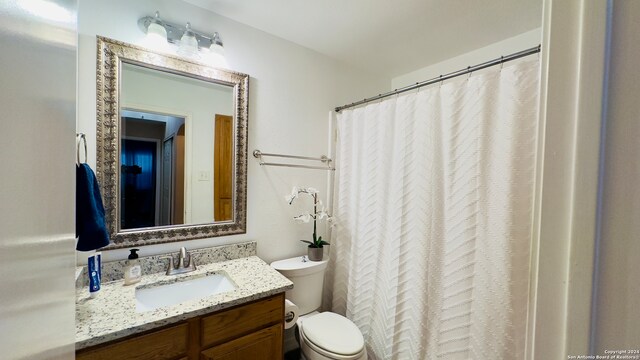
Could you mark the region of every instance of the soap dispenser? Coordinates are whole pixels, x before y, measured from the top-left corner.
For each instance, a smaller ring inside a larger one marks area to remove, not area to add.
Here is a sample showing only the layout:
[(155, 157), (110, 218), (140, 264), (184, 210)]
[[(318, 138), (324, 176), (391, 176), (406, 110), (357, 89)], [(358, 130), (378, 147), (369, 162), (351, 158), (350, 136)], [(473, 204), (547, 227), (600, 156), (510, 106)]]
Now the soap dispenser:
[(137, 252), (140, 249), (130, 249), (130, 253), (126, 262), (124, 273), (124, 278), (125, 280), (124, 285), (129, 285), (137, 283), (141, 280), (142, 270), (141, 272), (141, 267)]

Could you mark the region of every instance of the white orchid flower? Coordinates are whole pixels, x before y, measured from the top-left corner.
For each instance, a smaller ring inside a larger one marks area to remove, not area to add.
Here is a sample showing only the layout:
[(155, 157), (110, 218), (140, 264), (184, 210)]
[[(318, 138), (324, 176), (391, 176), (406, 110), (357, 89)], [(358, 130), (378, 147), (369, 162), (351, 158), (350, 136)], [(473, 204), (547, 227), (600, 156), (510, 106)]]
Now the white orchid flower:
[(291, 194), (285, 196), (286, 201), (290, 204), (292, 204), (293, 200), (296, 198), (300, 191), (297, 187), (294, 186), (292, 190)]
[(325, 219), (329, 220), (331, 218), (329, 214), (323, 209), (317, 213), (316, 219), (320, 220)]
[(308, 223), (311, 219), (311, 214), (301, 214), (303, 215), (299, 215), (295, 217), (294, 216), (294, 220), (298, 222)]
[(310, 188), (307, 188), (305, 192), (311, 195), (319, 193), (320, 192), (316, 189), (312, 187), (308, 187)]

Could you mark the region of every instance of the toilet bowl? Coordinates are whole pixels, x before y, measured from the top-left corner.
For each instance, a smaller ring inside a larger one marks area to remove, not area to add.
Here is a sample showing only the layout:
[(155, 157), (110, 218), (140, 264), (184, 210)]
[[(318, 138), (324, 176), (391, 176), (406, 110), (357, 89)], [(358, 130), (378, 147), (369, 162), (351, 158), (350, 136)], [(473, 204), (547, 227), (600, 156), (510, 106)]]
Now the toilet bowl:
[(301, 315), (296, 322), (301, 352), (304, 359), (309, 360), (366, 360), (367, 356), (363, 337), (361, 332), (352, 321), (341, 315), (330, 312), (317, 312), (321, 305), (324, 276), (328, 261), (310, 261), (303, 257), (297, 257), (273, 262), (271, 266), (293, 282), (294, 288), (286, 292), (285, 297), (299, 307)]

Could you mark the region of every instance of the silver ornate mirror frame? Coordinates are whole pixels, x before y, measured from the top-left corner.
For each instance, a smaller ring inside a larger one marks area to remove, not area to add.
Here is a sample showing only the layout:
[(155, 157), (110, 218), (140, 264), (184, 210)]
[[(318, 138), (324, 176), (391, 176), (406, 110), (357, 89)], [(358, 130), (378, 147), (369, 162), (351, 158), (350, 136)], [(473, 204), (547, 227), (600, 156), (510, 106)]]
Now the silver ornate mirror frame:
[[(248, 105), (249, 76), (245, 74), (219, 69), (177, 57), (155, 53), (140, 47), (98, 36), (97, 41), (97, 131), (96, 135), (97, 151), (97, 177), (101, 187), (104, 201), (107, 225), (111, 238), (111, 244), (105, 250), (220, 236), (246, 233), (247, 169)], [(120, 141), (119, 90), (122, 61), (132, 64), (224, 85), (233, 86), (235, 131), (234, 220), (216, 223), (189, 225), (176, 225), (120, 231), (118, 226), (119, 212), (119, 155)]]

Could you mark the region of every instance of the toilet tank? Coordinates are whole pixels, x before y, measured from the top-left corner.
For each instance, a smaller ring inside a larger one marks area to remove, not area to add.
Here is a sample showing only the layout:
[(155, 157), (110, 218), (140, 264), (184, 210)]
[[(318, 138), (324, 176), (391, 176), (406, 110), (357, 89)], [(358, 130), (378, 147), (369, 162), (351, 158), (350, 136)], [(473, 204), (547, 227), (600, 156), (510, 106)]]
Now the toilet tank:
[(286, 298), (299, 307), (301, 316), (319, 309), (321, 307), (324, 276), (327, 265), (327, 261), (310, 261), (301, 256), (293, 258), (276, 261), (270, 265), (293, 282), (294, 288), (286, 292)]

